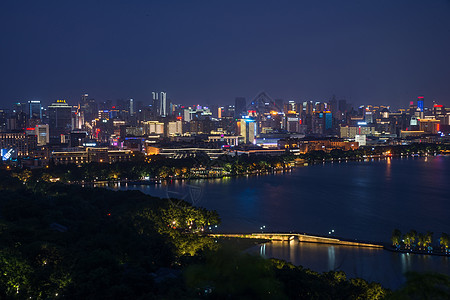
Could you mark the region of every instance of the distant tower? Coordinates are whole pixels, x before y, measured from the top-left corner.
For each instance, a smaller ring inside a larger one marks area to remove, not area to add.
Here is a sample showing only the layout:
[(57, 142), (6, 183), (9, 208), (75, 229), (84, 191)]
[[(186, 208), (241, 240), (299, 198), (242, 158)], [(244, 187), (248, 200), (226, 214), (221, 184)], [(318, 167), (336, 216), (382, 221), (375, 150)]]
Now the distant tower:
[(424, 110), (424, 96), (418, 96), (417, 103), (417, 108), (421, 109), (419, 110), (423, 112)]
[(166, 92), (159, 92), (161, 93), (156, 92), (152, 92), (153, 99), (153, 103), (154, 111), (156, 115), (162, 117), (166, 117), (167, 115), (167, 107)]
[(88, 94), (86, 93), (82, 95), (81, 98), (81, 105), (86, 105), (88, 101)]
[(60, 139), (60, 135), (69, 133), (72, 128), (72, 123), (71, 106), (67, 104), (65, 100), (58, 100), (55, 102), (48, 106), (49, 127), (50, 133), (50, 137), (53, 141), (57, 141)]
[(238, 131), (240, 135), (244, 138), (244, 143), (252, 143), (252, 145), (255, 141), (256, 133), (256, 124), (255, 120), (249, 119), (240, 119), (238, 122)]
[(134, 115), (135, 110), (134, 105), (134, 101), (133, 99), (129, 99), (129, 112), (131, 116)]
[(282, 112), (284, 107), (284, 100), (282, 99), (275, 99), (275, 101), (274, 102), (278, 112)]
[(40, 101), (38, 100), (30, 100), (32, 101), (28, 101), (28, 115), (30, 119), (42, 119), (42, 106)]
[(246, 115), (246, 99), (243, 97), (236, 97), (235, 100), (235, 118), (240, 118), (243, 116), (241, 115)]

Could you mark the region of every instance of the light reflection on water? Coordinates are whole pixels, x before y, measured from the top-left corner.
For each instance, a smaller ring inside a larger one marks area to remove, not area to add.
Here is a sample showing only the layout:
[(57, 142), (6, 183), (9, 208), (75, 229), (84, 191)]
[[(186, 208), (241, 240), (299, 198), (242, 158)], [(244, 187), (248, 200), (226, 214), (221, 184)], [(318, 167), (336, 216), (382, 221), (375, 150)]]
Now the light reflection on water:
[(247, 251), (251, 253), (258, 253), (264, 257), (282, 259), (290, 262), (318, 272), (337, 271), (344, 271), (349, 278), (353, 278), (360, 277), (370, 282), (373, 281), (380, 282), (384, 287), (395, 289), (399, 287), (404, 281), (403, 274), (408, 271), (427, 272), (438, 272), (450, 275), (448, 267), (450, 262), (450, 258), (448, 257), (408, 254), (391, 252), (381, 249), (307, 243), (299, 243), (295, 241), (287, 242), (281, 242), (275, 241), (255, 246)]

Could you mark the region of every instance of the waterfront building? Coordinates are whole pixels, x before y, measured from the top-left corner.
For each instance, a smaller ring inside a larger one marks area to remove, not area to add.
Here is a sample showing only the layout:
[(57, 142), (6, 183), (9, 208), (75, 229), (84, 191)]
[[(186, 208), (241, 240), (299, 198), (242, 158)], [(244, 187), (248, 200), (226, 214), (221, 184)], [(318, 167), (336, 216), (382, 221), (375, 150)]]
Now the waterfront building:
[(128, 150), (111, 150), (107, 148), (88, 148), (80, 151), (79, 148), (71, 148), (60, 151), (52, 151), (51, 156), (52, 161), (56, 164), (68, 164), (72, 163), (77, 164), (81, 164), (94, 162), (101, 163), (111, 163), (127, 161), (131, 160), (132, 151)]
[(420, 131), (424, 131), (426, 133), (433, 134), (437, 134), (440, 128), (440, 121), (435, 119), (422, 119), (420, 120), (419, 121), (419, 125)]
[(367, 123), (363, 122), (364, 123), (360, 123), (360, 125), (356, 126), (340, 126), (340, 137), (346, 139), (354, 139), (356, 135), (374, 135), (375, 133), (375, 127), (373, 126), (367, 126)]
[(198, 155), (202, 155), (204, 154), (208, 155), (211, 159), (215, 159), (224, 154), (226, 154), (226, 151), (221, 149), (212, 148), (193, 147), (169, 148), (159, 147), (155, 145), (146, 144), (145, 149), (147, 155), (154, 155), (158, 154), (168, 158), (181, 159), (181, 158), (194, 157)]
[(306, 153), (312, 151), (322, 151), (329, 152), (335, 149), (339, 149), (345, 151), (351, 150), (355, 150), (359, 148), (359, 143), (355, 142), (335, 140), (306, 140), (290, 138), (285, 139), (278, 140), (278, 147), (280, 150), (284, 149), (288, 149), (293, 152)]

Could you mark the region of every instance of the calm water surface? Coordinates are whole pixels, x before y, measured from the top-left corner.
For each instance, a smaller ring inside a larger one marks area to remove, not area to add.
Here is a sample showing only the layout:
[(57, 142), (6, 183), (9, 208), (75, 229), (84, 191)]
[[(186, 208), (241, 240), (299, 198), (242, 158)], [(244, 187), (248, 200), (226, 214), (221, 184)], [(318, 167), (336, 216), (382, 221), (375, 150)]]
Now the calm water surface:
[[(439, 157), (392, 159), (362, 162), (329, 163), (298, 168), (290, 172), (270, 175), (227, 178), (223, 179), (179, 181), (147, 186), (120, 186), (115, 189), (137, 189), (154, 196), (182, 198), (198, 206), (217, 210), (222, 219), (222, 224), (217, 230), (221, 232), (259, 232), (261, 226), (266, 226), (266, 231), (297, 232), (325, 235), (334, 230), (333, 235), (353, 239), (388, 242), (393, 229), (398, 228), (403, 232), (413, 229), (419, 232), (433, 231), (437, 240), (441, 232), (450, 233), (450, 157)], [(450, 274), (449, 258), (390, 253), (386, 251), (308, 244), (270, 243), (253, 250), (269, 257), (282, 258), (318, 271), (323, 271), (339, 269), (346, 271), (349, 275), (382, 282), (389, 287), (396, 287), (402, 282), (402, 272), (409, 270), (425, 271), (432, 270)]]

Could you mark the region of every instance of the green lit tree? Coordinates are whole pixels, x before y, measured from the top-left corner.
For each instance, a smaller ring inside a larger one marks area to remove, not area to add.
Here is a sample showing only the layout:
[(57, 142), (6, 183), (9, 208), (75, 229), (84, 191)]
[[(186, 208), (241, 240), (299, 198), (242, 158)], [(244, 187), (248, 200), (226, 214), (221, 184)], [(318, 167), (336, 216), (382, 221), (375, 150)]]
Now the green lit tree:
[(29, 286), (30, 282), (30, 277), (32, 272), (32, 268), (28, 265), (26, 261), (17, 254), (10, 251), (6, 251), (2, 250), (0, 253), (0, 298), (25, 298), (28, 293)]
[(426, 243), (427, 238), (426, 234), (420, 233), (419, 232), (417, 239), (418, 239), (418, 243), (417, 243), (419, 247), (419, 250), (421, 250), (421, 247), (425, 247), (427, 242)]
[(432, 244), (433, 240), (433, 232), (427, 231), (427, 233), (425, 235), (425, 240), (426, 246), (430, 246)]
[(408, 237), (408, 246), (410, 246), (414, 244), (416, 240), (417, 236), (417, 232), (413, 229), (409, 231), (407, 235)]
[(450, 236), (446, 233), (442, 233), (441, 237), (440, 238), (440, 244), (444, 249), (445, 252), (447, 252), (449, 247), (450, 241)]
[(391, 236), (391, 240), (393, 245), (396, 246), (400, 245), (401, 239), (401, 231), (398, 229), (394, 229)]

